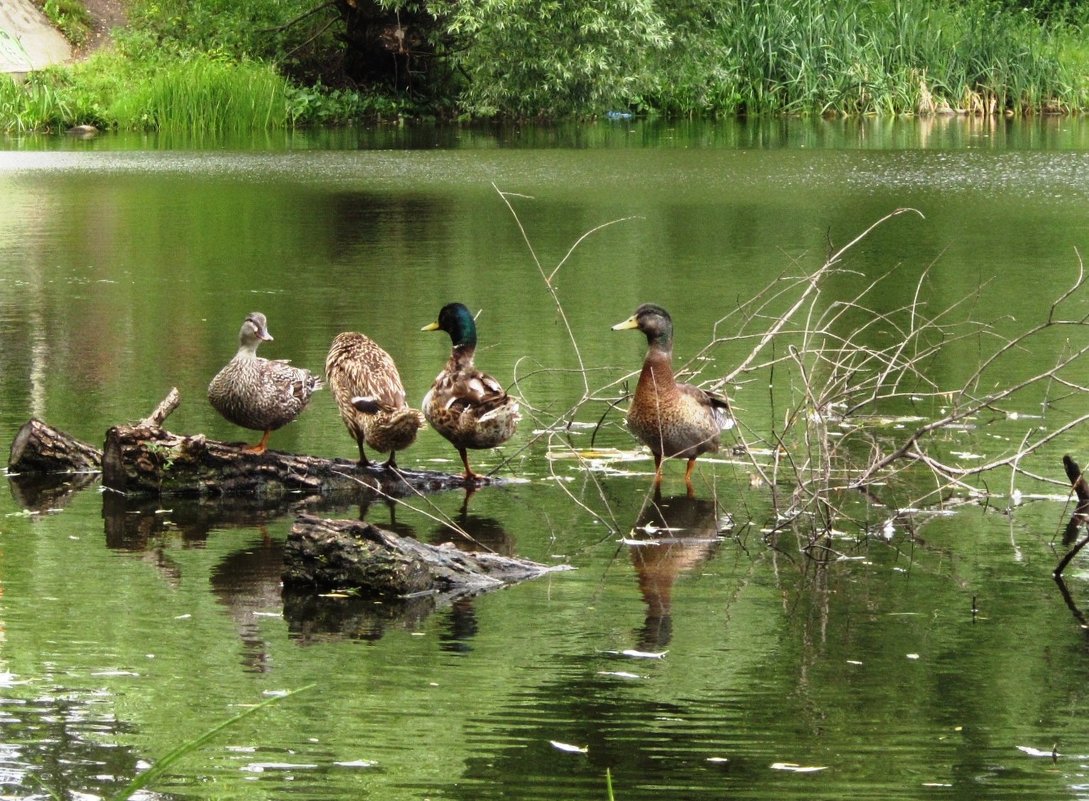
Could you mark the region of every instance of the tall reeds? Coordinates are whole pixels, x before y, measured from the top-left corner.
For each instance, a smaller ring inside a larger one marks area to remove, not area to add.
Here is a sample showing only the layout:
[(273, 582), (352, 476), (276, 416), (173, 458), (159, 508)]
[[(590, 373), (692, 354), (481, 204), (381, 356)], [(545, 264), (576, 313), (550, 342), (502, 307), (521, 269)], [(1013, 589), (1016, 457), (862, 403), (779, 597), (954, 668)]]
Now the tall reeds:
[(21, 83), (6, 75), (0, 75), (0, 131), (23, 133), (59, 124), (70, 117), (70, 104), (65, 93), (49, 81), (32, 78)]
[(944, 110), (1027, 113), (1077, 107), (1085, 98), (1084, 78), (1069, 66), (1076, 60), (1069, 48), (1077, 42), (1072, 31), (1063, 40), (1061, 27), (1045, 28), (1036, 18), (983, 3), (953, 5), (931, 0), (763, 0), (726, 0), (715, 13), (710, 27), (690, 28), (685, 51), (671, 53), (660, 67), (670, 77), (661, 83), (655, 104), (669, 110), (689, 113), (710, 110), (728, 113), (925, 113)]
[(150, 128), (166, 133), (181, 133), (200, 136), (239, 133), (285, 126), (287, 119), (287, 82), (268, 64), (253, 61), (230, 62), (199, 54), (158, 65), (131, 91), (118, 96), (111, 109), (111, 115), (121, 128)]
[(246, 60), (235, 62), (203, 54), (135, 61), (115, 57), (104, 57), (66, 71), (53, 69), (33, 74), (22, 84), (0, 75), (0, 130), (22, 132), (34, 130), (61, 130), (77, 124), (91, 123), (100, 127), (133, 130), (149, 130), (189, 136), (231, 135), (283, 127), (288, 124), (288, 83), (270, 64)]

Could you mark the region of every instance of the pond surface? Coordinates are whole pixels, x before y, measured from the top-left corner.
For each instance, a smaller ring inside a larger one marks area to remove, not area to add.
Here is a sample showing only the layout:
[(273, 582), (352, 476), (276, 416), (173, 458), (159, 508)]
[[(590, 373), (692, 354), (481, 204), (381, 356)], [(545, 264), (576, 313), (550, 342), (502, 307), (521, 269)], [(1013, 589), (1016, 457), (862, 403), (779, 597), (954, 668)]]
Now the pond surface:
[[(829, 254), (899, 207), (919, 210), (889, 219), (851, 250), (815, 310), (881, 283), (866, 305), (890, 316), (922, 294), (928, 315), (956, 306), (1004, 337), (1043, 321), (1053, 300), (1074, 283), (1089, 242), (1089, 122), (1069, 119), (997, 122), (946, 120), (673, 124), (632, 121), (567, 129), (325, 131), (237, 143), (164, 142), (127, 138), (3, 140), (0, 155), (0, 442), (33, 416), (94, 445), (111, 425), (143, 418), (173, 386), (183, 398), (166, 427), (233, 441), (251, 436), (220, 419), (204, 400), (208, 380), (233, 354), (244, 315), (264, 311), (274, 338), (261, 354), (320, 370), (334, 334), (362, 330), (392, 353), (416, 405), (447, 356), (448, 339), (419, 331), (452, 299), (479, 311), (479, 363), (524, 399), (520, 432), (501, 450), (474, 454), (473, 466), (509, 479), (471, 495), (450, 491), (396, 505), (300, 500), (289, 509), (257, 509), (250, 499), (133, 501), (102, 492), (97, 480), (72, 494), (34, 495), (12, 477), (0, 507), (0, 798), (102, 798), (171, 749), (261, 701), (314, 685), (249, 716), (176, 765), (152, 790), (167, 799), (605, 799), (608, 772), (616, 799), (1089, 799), (1089, 639), (1075, 612), (1089, 594), (1083, 559), (1067, 568), (1073, 611), (1051, 579), (1068, 513), (1060, 456), (1085, 454), (1089, 430), (1075, 425), (1019, 465), (1053, 483), (997, 470), (948, 492), (943, 513), (895, 514), (916, 492), (884, 481), (870, 507), (857, 498), (818, 559), (803, 532), (769, 533), (781, 508), (756, 468), (774, 458), (767, 450), (700, 459), (688, 498), (681, 463), (668, 463), (659, 499), (652, 498), (650, 456), (636, 447), (615, 408), (646, 350), (640, 334), (608, 330), (647, 300), (673, 312), (677, 361), (697, 366), (701, 383), (724, 376), (752, 350), (760, 316), (736, 323), (744, 302), (820, 268)], [(573, 569), (443, 608), (415, 607), (399, 614), (360, 600), (281, 598), (282, 544), (298, 511), (369, 520), (428, 542), (451, 541), (450, 520), (492, 550)], [(1053, 431), (1084, 412), (1068, 389), (1047, 386), (1047, 400), (1020, 398), (945, 435), (942, 452), (965, 463), (1000, 456), (1034, 431)], [(770, 442), (799, 395), (790, 378), (754, 369), (727, 386), (746, 441)], [(298, 421), (272, 434), (273, 449), (352, 459), (357, 452), (325, 390)], [(1082, 328), (1027, 343), (986, 375), (985, 392), (1020, 381), (1087, 343)], [(955, 390), (993, 347), (987, 335), (950, 336), (925, 373), (936, 386)], [(424, 431), (399, 465), (457, 471), (457, 453), (433, 431)], [(1062, 308), (1070, 320), (1089, 314), (1089, 298), (1075, 293)], [(903, 399), (878, 413), (907, 414)]]

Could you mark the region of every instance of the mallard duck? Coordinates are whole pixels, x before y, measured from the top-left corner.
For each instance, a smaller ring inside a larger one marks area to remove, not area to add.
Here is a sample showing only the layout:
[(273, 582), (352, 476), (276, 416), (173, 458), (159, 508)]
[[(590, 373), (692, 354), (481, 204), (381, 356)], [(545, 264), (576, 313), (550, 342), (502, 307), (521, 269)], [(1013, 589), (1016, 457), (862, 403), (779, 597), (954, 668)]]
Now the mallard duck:
[(467, 307), (460, 303), (450, 303), (441, 308), (437, 321), (423, 327), (424, 331), (445, 331), (450, 335), (452, 346), (450, 358), (423, 400), (422, 409), (429, 424), (454, 445), (461, 457), (465, 470), (465, 481), (472, 481), (481, 477), (470, 469), (467, 449), (484, 449), (498, 446), (511, 437), (520, 418), (518, 401), (507, 394), (497, 380), (474, 367), (474, 357), (477, 341), (475, 322)]
[(272, 341), (264, 313), (254, 312), (247, 316), (242, 325), (239, 336), (239, 348), (235, 356), (212, 380), (208, 388), (208, 397), (211, 404), (229, 422), (250, 429), (264, 432), (260, 442), (245, 449), (258, 454), (265, 452), (271, 432), (294, 420), (306, 407), (313, 392), (323, 387), (320, 379), (304, 368), (293, 367), (287, 360), (268, 360), (255, 355), (261, 341)]
[(385, 467), (396, 468), (395, 456), (397, 451), (405, 449), (415, 441), (417, 432), (424, 424), (424, 414), (408, 406), (403, 385), (394, 361), (387, 352), (364, 334), (344, 331), (334, 338), (325, 363), (326, 376), (345, 425), (358, 444), (361, 468), (372, 465), (365, 453), (364, 444), (380, 453), (389, 453)]
[(677, 383), (672, 366), (673, 325), (669, 313), (659, 306), (643, 304), (626, 320), (613, 326), (611, 330), (639, 329), (647, 336), (648, 348), (634, 396), (627, 414), (627, 424), (632, 433), (652, 450), (655, 464), (655, 483), (661, 483), (663, 458), (684, 458), (688, 460), (684, 481), (690, 486), (696, 459), (700, 454), (719, 450), (719, 432), (734, 426), (727, 400), (690, 384)]

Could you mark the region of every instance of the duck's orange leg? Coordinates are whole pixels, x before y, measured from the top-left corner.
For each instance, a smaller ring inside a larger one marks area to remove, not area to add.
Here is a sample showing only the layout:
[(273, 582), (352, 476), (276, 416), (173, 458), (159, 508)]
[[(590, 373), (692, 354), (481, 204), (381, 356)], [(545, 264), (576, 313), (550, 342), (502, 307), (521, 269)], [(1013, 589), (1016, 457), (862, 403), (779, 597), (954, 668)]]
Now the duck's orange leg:
[(483, 477), (477, 474), (470, 468), (467, 454), (467, 450), (463, 448), (458, 448), (465, 470), (464, 479), (466, 482), (475, 481)]
[(256, 445), (249, 446), (243, 450), (253, 453), (257, 455), (263, 454), (267, 449), (268, 441), (271, 434), (271, 430), (265, 430), (261, 439)]
[(691, 475), (694, 469), (696, 462), (696, 458), (694, 457), (688, 460), (685, 475), (685, 481), (687, 485), (691, 485)]

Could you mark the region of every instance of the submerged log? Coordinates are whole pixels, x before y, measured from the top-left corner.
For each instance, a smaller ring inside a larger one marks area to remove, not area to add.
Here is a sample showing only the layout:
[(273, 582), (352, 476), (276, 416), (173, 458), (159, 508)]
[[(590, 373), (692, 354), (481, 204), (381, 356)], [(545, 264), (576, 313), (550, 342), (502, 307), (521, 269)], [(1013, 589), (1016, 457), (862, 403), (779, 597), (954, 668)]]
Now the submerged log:
[(326, 519), (302, 514), (296, 521), (285, 545), (283, 582), (285, 590), (296, 591), (307, 589), (318, 592), (346, 590), (377, 597), (403, 598), (423, 593), (431, 593), (453, 599), (539, 576), (556, 569), (532, 561), (488, 553), (469, 553), (449, 544), (433, 546), (380, 529), (366, 522)]
[(31, 419), (21, 427), (11, 445), (9, 456), (8, 468), (11, 473), (78, 473), (97, 472), (101, 469), (102, 451), (79, 440), (36, 419)]

